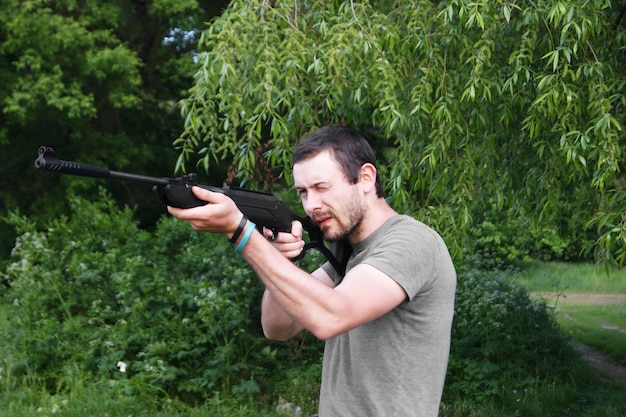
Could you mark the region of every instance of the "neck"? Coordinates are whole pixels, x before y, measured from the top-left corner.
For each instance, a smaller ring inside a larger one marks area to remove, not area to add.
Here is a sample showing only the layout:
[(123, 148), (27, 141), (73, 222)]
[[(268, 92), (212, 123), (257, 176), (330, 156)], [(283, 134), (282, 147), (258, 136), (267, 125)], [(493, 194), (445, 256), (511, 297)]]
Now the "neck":
[(358, 243), (366, 238), (383, 224), (390, 218), (398, 214), (397, 212), (390, 207), (384, 198), (376, 198), (369, 206), (361, 223), (357, 229), (349, 236), (348, 240), (352, 243)]

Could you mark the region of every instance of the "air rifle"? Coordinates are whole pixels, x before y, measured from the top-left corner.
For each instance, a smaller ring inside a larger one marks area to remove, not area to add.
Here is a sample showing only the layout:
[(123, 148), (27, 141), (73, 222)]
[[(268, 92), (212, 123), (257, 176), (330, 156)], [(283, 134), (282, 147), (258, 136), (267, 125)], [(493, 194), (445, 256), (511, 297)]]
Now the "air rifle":
[(180, 208), (191, 208), (207, 204), (207, 202), (196, 198), (192, 192), (192, 187), (197, 186), (215, 192), (223, 193), (234, 201), (240, 211), (256, 224), (261, 233), (264, 227), (271, 230), (275, 239), (279, 232), (290, 232), (292, 221), (297, 220), (302, 223), (304, 230), (308, 233), (309, 239), (300, 255), (292, 260), (300, 260), (308, 249), (315, 249), (322, 253), (340, 275), (344, 276), (347, 262), (351, 249), (348, 242), (342, 241), (333, 244), (332, 251), (325, 246), (321, 229), (315, 225), (309, 216), (300, 216), (291, 210), (281, 199), (263, 191), (256, 191), (233, 187), (217, 187), (197, 184), (197, 175), (192, 173), (176, 178), (160, 178), (115, 171), (104, 168), (58, 159), (53, 148), (43, 146), (38, 149), (38, 156), (35, 162), (35, 167), (40, 170), (80, 176), (144, 183), (153, 185), (153, 191), (160, 201), (169, 206)]

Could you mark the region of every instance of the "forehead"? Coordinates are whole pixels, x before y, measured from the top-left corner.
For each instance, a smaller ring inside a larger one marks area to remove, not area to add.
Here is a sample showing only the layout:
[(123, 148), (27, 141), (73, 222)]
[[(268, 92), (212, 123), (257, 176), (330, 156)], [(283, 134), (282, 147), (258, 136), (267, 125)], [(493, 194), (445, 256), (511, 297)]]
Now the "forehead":
[(296, 187), (303, 187), (325, 182), (335, 181), (344, 177), (343, 172), (337, 161), (332, 155), (330, 151), (325, 150), (310, 158), (301, 161), (293, 165), (293, 176)]

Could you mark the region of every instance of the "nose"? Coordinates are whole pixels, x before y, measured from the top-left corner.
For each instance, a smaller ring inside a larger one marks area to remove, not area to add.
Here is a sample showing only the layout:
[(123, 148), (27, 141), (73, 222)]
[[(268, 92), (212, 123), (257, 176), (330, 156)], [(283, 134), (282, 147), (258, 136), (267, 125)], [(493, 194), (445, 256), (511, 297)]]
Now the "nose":
[(305, 194), (307, 195), (302, 199), (302, 204), (304, 209), (306, 213), (312, 213), (321, 209), (322, 205), (320, 194), (310, 190)]

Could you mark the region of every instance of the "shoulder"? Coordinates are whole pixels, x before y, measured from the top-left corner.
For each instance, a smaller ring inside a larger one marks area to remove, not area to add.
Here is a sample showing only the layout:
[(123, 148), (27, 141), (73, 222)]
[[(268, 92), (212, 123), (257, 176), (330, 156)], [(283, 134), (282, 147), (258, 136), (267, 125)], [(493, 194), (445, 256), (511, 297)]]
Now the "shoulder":
[(429, 226), (408, 215), (397, 215), (387, 220), (377, 231), (376, 236), (377, 240), (381, 240), (391, 242), (404, 242), (406, 250), (413, 245), (423, 248), (425, 246), (438, 247), (442, 241), (441, 236), (433, 229)]
[(354, 259), (355, 263), (367, 263), (387, 275), (402, 286), (410, 299), (423, 287), (428, 286), (442, 274), (451, 276), (454, 269), (448, 250), (442, 238), (435, 230), (423, 223), (409, 216), (403, 215), (397, 215), (390, 219), (373, 234), (373, 238)]

